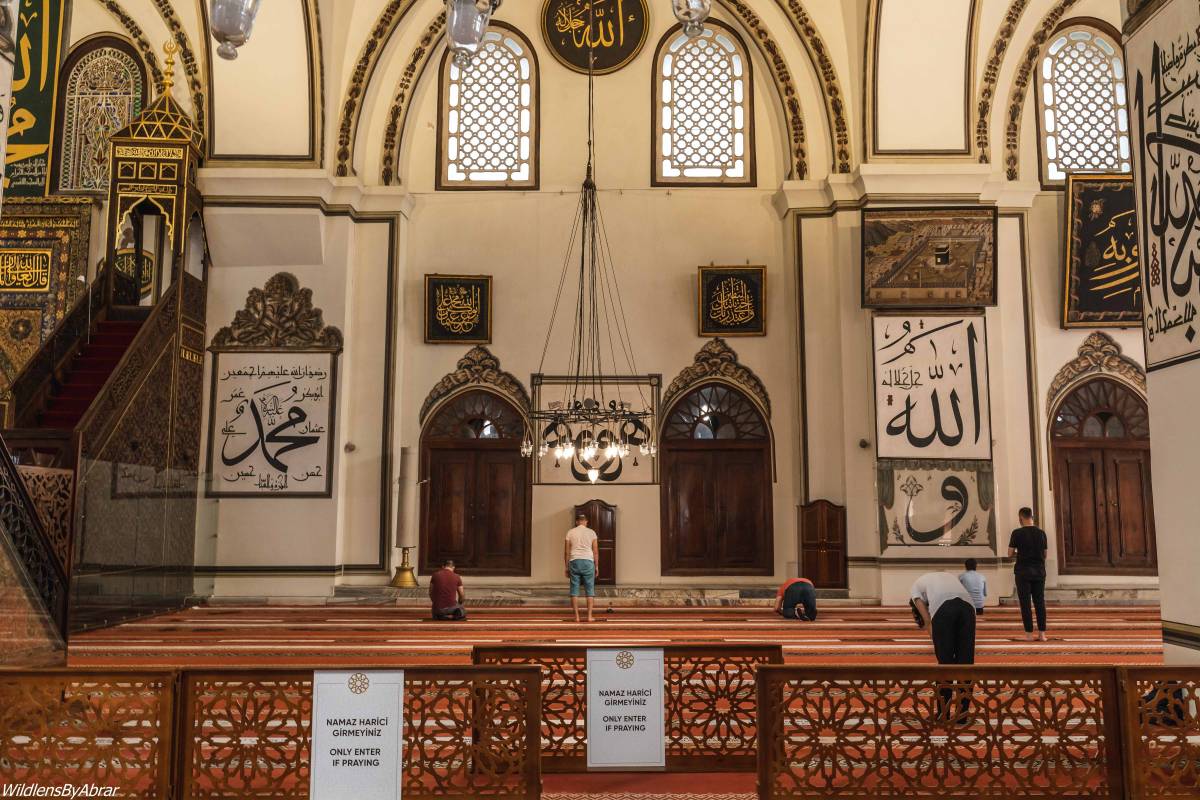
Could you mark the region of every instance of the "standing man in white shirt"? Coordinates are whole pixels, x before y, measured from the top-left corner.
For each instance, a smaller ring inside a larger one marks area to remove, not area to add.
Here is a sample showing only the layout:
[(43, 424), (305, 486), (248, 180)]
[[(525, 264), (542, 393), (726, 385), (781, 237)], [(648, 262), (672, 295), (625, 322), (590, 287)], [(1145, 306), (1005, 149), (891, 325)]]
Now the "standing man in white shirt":
[(587, 599), (587, 619), (589, 623), (593, 621), (595, 581), (597, 576), (598, 554), (598, 538), (596, 532), (588, 527), (588, 517), (584, 514), (578, 514), (576, 518), (576, 526), (567, 532), (565, 540), (564, 557), (566, 574), (570, 581), (570, 595), (576, 623), (580, 622), (579, 595), (582, 589)]

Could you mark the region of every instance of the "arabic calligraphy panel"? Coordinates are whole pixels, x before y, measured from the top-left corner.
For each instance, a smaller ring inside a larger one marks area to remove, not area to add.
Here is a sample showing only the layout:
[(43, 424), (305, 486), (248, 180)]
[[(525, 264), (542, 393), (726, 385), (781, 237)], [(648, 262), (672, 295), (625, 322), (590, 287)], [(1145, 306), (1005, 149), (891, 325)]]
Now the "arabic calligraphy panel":
[(548, 48), (558, 61), (572, 71), (584, 74), (588, 72), (589, 52), (594, 50), (594, 74), (611, 73), (625, 66), (637, 56), (646, 41), (648, 26), (648, 10), (645, 0), (544, 0), (541, 18), (541, 31)]
[(877, 314), (873, 320), (873, 340), (877, 454), (879, 458), (991, 459), (991, 438), (986, 324), (983, 314), (891, 315)]
[(1200, 8), (1196, 3), (1175, 2), (1162, 4), (1127, 39), (1126, 50), (1133, 110), (1133, 150), (1138, 186), (1139, 241), (1143, 273), (1144, 333), (1148, 371), (1200, 356), (1200, 323), (1196, 319), (1200, 301), (1200, 212), (1200, 124), (1197, 107), (1200, 100)]
[(425, 343), (486, 344), (491, 342), (492, 277), (488, 275), (459, 275), (425, 274)]
[(1141, 325), (1142, 317), (1141, 285), (1138, 253), (1136, 204), (1133, 179), (1128, 174), (1072, 174), (1067, 177), (1067, 229), (1065, 263), (1063, 327), (1129, 327)]
[(698, 268), (698, 333), (702, 336), (762, 336), (766, 334), (765, 302), (766, 280), (766, 266), (731, 267), (711, 266)]
[(914, 208), (862, 209), (861, 214), (862, 236), (862, 308), (969, 307), (996, 305), (996, 243), (998, 220), (997, 209), (987, 207), (962, 207), (958, 208)]
[(280, 351), (214, 350), (206, 497), (331, 497), (336, 390), (336, 351)]
[(992, 462), (952, 460), (880, 460), (877, 464), (877, 490), (879, 494), (879, 527), (881, 550), (891, 546), (938, 546), (945, 547), (986, 546), (994, 548), (996, 537), (993, 472)]
[[(582, 451), (587, 431), (576, 429), (572, 440), (563, 430), (561, 439), (555, 439), (555, 431), (549, 428), (540, 428), (534, 431), (534, 443), (548, 442), (550, 450), (536, 462), (535, 482), (541, 484), (589, 484), (587, 471), (593, 467), (599, 471), (598, 482), (605, 484), (656, 484), (658, 480), (657, 458), (641, 453), (641, 446), (653, 444), (661, 387), (661, 374), (632, 376), (583, 376), (579, 383), (596, 389), (597, 399), (607, 405), (609, 401), (628, 403), (631, 412), (650, 411), (653, 417), (636, 423), (626, 423), (623, 430), (609, 430), (597, 429), (590, 431), (599, 445), (599, 452), (590, 460), (584, 459)], [(553, 403), (566, 404), (576, 380), (572, 377), (536, 374), (532, 376), (533, 407), (538, 410), (550, 410)], [(631, 451), (627, 458), (609, 458), (604, 453), (604, 447), (611, 437), (620, 440), (623, 435)], [(556, 460), (553, 449), (556, 442), (565, 445), (569, 442), (575, 449), (573, 457)]]

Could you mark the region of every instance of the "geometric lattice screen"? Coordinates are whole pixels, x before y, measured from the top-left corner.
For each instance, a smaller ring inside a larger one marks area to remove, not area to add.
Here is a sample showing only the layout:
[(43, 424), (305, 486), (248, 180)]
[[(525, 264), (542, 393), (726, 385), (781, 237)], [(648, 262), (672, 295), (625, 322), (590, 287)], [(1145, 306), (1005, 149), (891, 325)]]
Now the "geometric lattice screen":
[(700, 36), (690, 40), (682, 31), (671, 34), (660, 44), (656, 59), (654, 102), (654, 184), (713, 184), (746, 185), (754, 183), (751, 66), (742, 42), (731, 30), (710, 20)]
[(442, 71), (439, 188), (488, 188), (535, 187), (537, 183), (537, 70), (531, 46), (516, 33), (504, 28), (493, 27), (485, 35), (482, 45), (466, 68), (457, 67), (447, 51)]
[(1061, 183), (1069, 172), (1127, 172), (1131, 171), (1124, 65), (1119, 49), (1102, 34), (1091, 28), (1074, 28), (1059, 33), (1046, 50), (1039, 73), (1039, 121), (1043, 181)]

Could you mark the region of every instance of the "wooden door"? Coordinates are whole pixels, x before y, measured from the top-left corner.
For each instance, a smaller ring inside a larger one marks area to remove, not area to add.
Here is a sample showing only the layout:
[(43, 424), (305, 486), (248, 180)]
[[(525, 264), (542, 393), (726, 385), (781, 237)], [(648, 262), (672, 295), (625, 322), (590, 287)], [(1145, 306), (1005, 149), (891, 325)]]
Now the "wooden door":
[(1100, 378), (1083, 383), (1065, 397), (1052, 418), (1053, 488), (1058, 522), (1060, 571), (1065, 574), (1130, 574), (1151, 575), (1157, 572), (1151, 485), (1148, 416), (1145, 401), (1131, 389), (1110, 379)]
[(774, 571), (772, 516), (772, 473), (770, 439), (764, 416), (750, 400), (735, 389), (722, 384), (706, 384), (684, 395), (664, 418), (660, 451), (662, 528), (661, 537), (662, 575), (771, 575)]
[(1103, 451), (1093, 448), (1074, 448), (1060, 447), (1055, 450), (1055, 493), (1062, 500), (1058, 504), (1058, 528), (1061, 537), (1065, 565), (1078, 569), (1097, 569), (1109, 566), (1107, 497), (1105, 489), (1105, 468)]
[(1143, 571), (1156, 572), (1156, 548), (1150, 492), (1150, 451), (1145, 449), (1109, 449), (1105, 451), (1110, 559), (1112, 566), (1124, 572)]
[(465, 565), (474, 561), (472, 532), (475, 528), (471, 518), (475, 494), (475, 458), (473, 453), (464, 450), (437, 448), (429, 451), (429, 485), (436, 487), (436, 491), (428, 493), (427, 524), (428, 531), (425, 561), (437, 568), (446, 558)]
[(800, 512), (801, 550), (801, 577), (808, 577), (816, 588), (848, 588), (848, 572), (846, 530), (846, 508), (822, 499), (802, 506)]
[(574, 517), (580, 514), (586, 515), (591, 528), (597, 533), (599, 561), (598, 565), (599, 575), (595, 582), (601, 585), (616, 585), (616, 524), (615, 519), (616, 507), (598, 499), (594, 499), (576, 506), (570, 527), (574, 525)]
[(430, 574), (446, 559), (454, 560), (458, 572), (468, 575), (530, 575), (531, 464), (519, 454), (524, 428), (523, 418), (508, 402), (490, 392), (475, 390), (456, 396), (435, 413), (426, 424), (421, 443), (421, 526), (418, 564), (421, 574)]

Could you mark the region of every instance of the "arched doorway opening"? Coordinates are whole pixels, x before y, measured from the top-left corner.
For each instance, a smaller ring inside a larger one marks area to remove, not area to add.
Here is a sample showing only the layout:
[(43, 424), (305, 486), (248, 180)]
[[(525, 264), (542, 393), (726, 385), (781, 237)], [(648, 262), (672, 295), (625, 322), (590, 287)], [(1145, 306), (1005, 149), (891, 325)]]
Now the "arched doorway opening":
[(661, 551), (663, 575), (769, 575), (773, 574), (772, 481), (770, 434), (766, 419), (750, 398), (732, 386), (715, 382), (702, 384), (683, 395), (664, 415), (660, 449), (662, 529)]
[(530, 575), (531, 462), (519, 453), (526, 423), (520, 412), (509, 401), (490, 391), (475, 389), (455, 394), (430, 416), (421, 437), (421, 479), (420, 573), (429, 574), (448, 558), (454, 561), (459, 572), (470, 575)]
[(1053, 487), (1059, 536), (1060, 571), (1065, 574), (1157, 574), (1157, 565), (1152, 502), (1148, 410), (1144, 398), (1127, 386), (1110, 378), (1096, 377), (1079, 385), (1064, 396), (1051, 418), (1051, 443), (1053, 467)]

